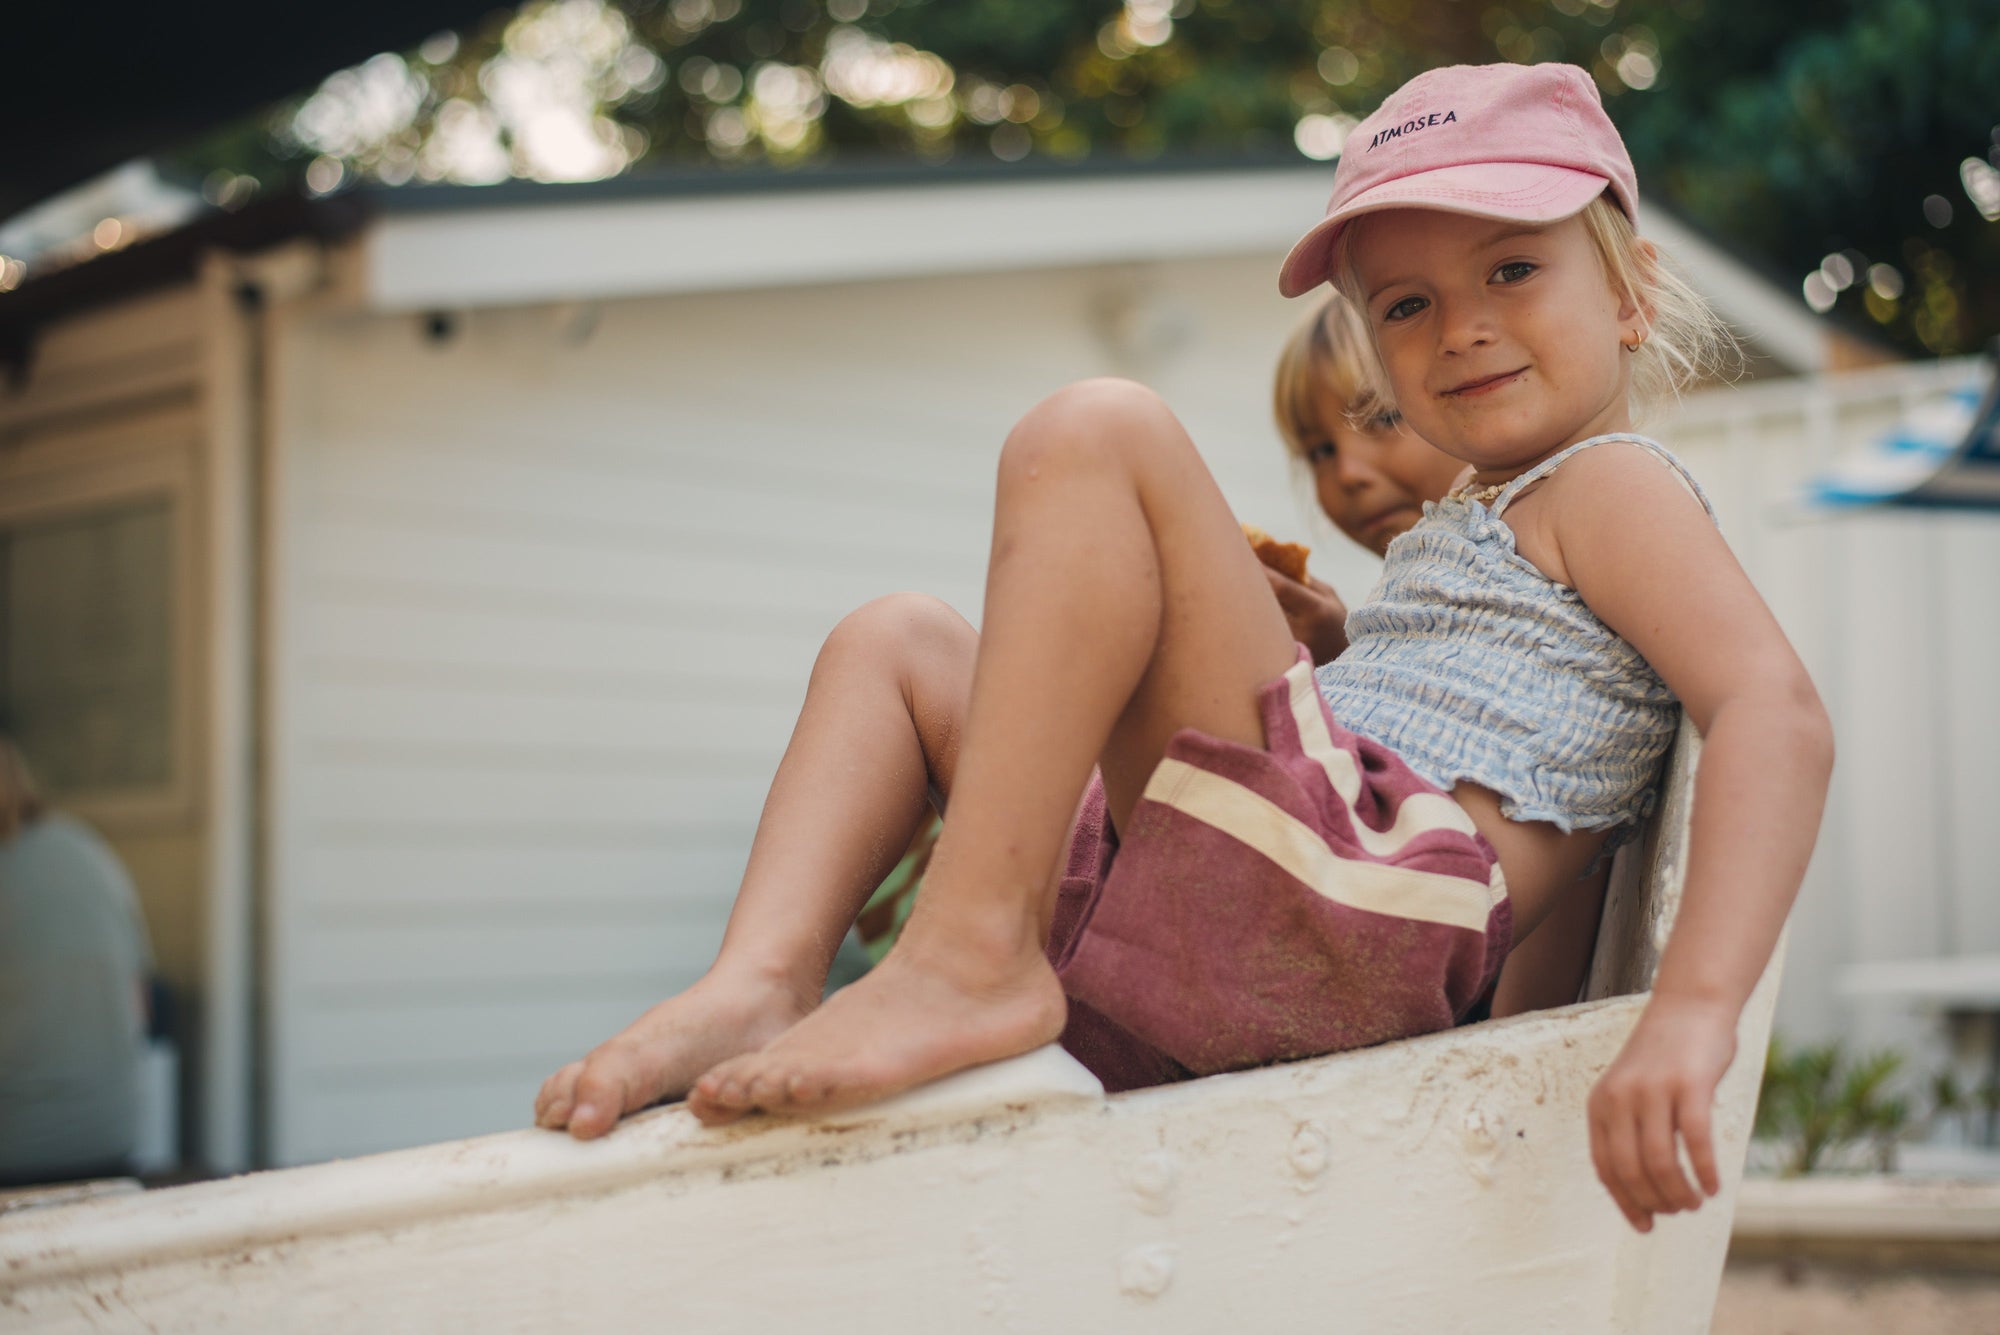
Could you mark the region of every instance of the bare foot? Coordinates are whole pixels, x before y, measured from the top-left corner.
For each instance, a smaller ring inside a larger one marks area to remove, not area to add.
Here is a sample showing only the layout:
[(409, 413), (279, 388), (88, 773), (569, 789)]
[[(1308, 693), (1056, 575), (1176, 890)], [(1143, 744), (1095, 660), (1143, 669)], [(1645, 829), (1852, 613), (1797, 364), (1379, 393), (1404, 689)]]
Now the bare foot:
[(729, 1060), (702, 1076), (688, 1095), (688, 1108), (706, 1125), (724, 1125), (754, 1110), (797, 1114), (829, 1111), (871, 1102), (964, 1068), (1017, 1055), (1056, 1039), (1063, 1028), (1066, 1006), (1057, 978), (1040, 951), (999, 960), (963, 948), (924, 946), (906, 938), (875, 970), (827, 1000), (819, 1009), (764, 1048)]
[(652, 1007), (636, 1021), (582, 1059), (565, 1065), (545, 1081), (535, 1101), (535, 1125), (551, 1129), (567, 1129), (579, 1140), (602, 1137), (623, 1115), (686, 1093), (699, 1074), (737, 1055), (755, 1051), (806, 1016), (813, 1005), (779, 986), (708, 975), (687, 990)]

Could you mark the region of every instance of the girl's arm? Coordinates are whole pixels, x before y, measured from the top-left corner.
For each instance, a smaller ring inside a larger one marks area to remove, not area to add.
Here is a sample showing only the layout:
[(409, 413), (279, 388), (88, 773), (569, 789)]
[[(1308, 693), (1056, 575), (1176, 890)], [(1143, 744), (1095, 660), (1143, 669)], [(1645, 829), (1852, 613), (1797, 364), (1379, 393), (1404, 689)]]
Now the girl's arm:
[(1829, 721), (1804, 667), (1706, 513), (1670, 468), (1639, 446), (1608, 444), (1579, 454), (1548, 480), (1542, 513), (1571, 583), (1601, 620), (1639, 649), (1681, 700), (1704, 741), (1696, 779), (1684, 894), (1646, 1008), (1626, 1045), (1591, 1095), (1592, 1153), (1600, 1177), (1635, 1228), (1649, 1231), (1653, 1214), (1696, 1208), (1702, 1200), (1683, 1175), (1674, 1145), (1678, 1133), (1706, 1193), (1720, 1190), (1709, 1126), (1714, 1093), (1734, 1054), (1737, 1018), (1773, 952), (1812, 853), (1830, 776), (1834, 748)]

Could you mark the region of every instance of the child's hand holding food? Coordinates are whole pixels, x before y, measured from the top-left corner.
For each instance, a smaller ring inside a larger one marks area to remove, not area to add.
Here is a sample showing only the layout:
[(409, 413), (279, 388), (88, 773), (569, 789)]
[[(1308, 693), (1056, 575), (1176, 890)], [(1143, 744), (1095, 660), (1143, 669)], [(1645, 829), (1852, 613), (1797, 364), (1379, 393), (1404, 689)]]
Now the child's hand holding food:
[(1260, 561), (1264, 563), (1271, 587), (1296, 639), (1307, 647), (1316, 666), (1330, 661), (1346, 649), (1346, 606), (1332, 587), (1310, 576), (1306, 564), (1310, 551), (1305, 545), (1280, 542), (1256, 526), (1243, 525), (1245, 534)]

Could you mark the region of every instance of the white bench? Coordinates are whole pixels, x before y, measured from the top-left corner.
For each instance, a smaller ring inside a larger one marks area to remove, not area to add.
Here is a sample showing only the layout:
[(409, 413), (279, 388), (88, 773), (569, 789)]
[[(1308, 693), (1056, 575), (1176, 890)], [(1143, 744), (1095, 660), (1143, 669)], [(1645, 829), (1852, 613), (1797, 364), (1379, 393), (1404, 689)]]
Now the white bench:
[(0, 1328), (34, 1331), (540, 1331), (563, 1328), (759, 1331), (806, 1322), (814, 1332), (1001, 1331), (1587, 1332), (1702, 1332), (1715, 1301), (1776, 989), (1775, 962), (1747, 1010), (1715, 1122), (1726, 1186), (1722, 1197), (1641, 1237), (1627, 1227), (1594, 1177), (1587, 1148), (1585, 1097), (1637, 1017), (1664, 932), (1677, 900), (1695, 739), (1684, 728), (1662, 812), (1615, 879), (1586, 1003), (1308, 1062), (1110, 1097), (1058, 1048), (969, 1072), (853, 1115), (707, 1131), (678, 1107), (644, 1113), (592, 1145), (532, 1130), (0, 1218)]

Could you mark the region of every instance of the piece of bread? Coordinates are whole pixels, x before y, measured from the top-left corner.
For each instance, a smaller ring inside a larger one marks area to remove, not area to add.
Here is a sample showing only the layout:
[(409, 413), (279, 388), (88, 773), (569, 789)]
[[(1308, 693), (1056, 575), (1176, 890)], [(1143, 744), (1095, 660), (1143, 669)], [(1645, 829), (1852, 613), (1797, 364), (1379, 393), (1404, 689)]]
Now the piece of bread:
[(1241, 526), (1258, 559), (1271, 568), (1297, 582), (1304, 583), (1307, 579), (1307, 563), (1311, 548), (1304, 545), (1279, 541), (1257, 526), (1245, 524)]

